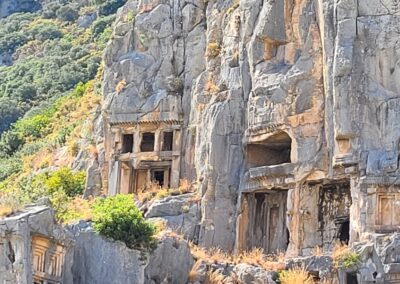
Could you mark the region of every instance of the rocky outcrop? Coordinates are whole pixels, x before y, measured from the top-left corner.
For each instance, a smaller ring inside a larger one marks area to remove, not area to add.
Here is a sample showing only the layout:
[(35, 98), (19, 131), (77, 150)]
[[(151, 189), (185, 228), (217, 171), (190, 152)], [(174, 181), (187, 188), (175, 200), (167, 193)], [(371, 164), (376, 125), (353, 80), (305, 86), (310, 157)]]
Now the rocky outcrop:
[(189, 273), (194, 263), (188, 244), (184, 241), (176, 238), (167, 237), (163, 237), (159, 242), (156, 248), (149, 257), (148, 264), (145, 269), (144, 274), (146, 284), (179, 283), (183, 284), (187, 283)]
[(118, 284), (128, 283), (137, 284), (144, 283), (144, 268), (146, 264), (145, 257), (138, 251), (128, 249), (125, 244), (117, 242), (113, 242), (105, 240), (92, 231), (84, 232), (79, 233), (76, 242), (72, 269), (73, 279), (73, 283), (87, 284), (92, 283), (113, 283)]
[(277, 276), (278, 276), (276, 272), (267, 271), (259, 267), (257, 267), (243, 263), (244, 264), (239, 264), (234, 267), (233, 271), (239, 281), (239, 283), (250, 283), (271, 284), (275, 284), (276, 282)]
[(22, 212), (18, 213), (13, 216), (0, 220), (0, 283), (28, 284), (41, 281), (53, 281), (65, 283), (87, 284), (92, 283), (125, 283), (151, 284), (172, 283), (187, 283), (188, 276), (194, 262), (187, 241), (173, 237), (163, 236), (158, 242), (156, 248), (152, 251), (140, 251), (127, 248), (125, 244), (106, 239), (95, 233), (89, 223), (82, 221), (66, 228), (55, 224), (52, 210), (45, 206), (36, 206), (27, 208)]
[[(28, 284), (33, 283), (32, 276), (33, 271), (45, 272), (42, 265), (47, 249), (51, 249), (48, 257), (52, 256), (51, 261), (58, 262), (63, 266), (63, 272), (58, 267), (52, 271), (54, 279), (68, 283), (72, 283), (71, 272), (74, 240), (72, 234), (64, 229), (60, 226), (55, 224), (53, 212), (47, 206), (36, 206), (27, 208), (21, 212), (7, 218), (0, 220), (0, 282), (5, 283), (9, 283)], [(49, 257), (46, 261), (50, 261)]]
[[(145, 178), (164, 182), (166, 169), (163, 178), (153, 176), (159, 166), (169, 167), (165, 158), (179, 157), (179, 177), (198, 181), (201, 198), (201, 218), (198, 238), (200, 245), (238, 251), (260, 246), (267, 254), (285, 250), (287, 256), (310, 256), (317, 246), (329, 253), (337, 241), (351, 244), (373, 239), (379, 234), (392, 235), (399, 227), (398, 201), (400, 197), (399, 168), (399, 129), (394, 122), (398, 120), (399, 75), (398, 70), (398, 18), (399, 6), (396, 1), (315, 0), (283, 1), (266, 0), (216, 1), (130, 1), (120, 10), (114, 29), (114, 39), (109, 45), (105, 54), (103, 121), (105, 137), (105, 160), (101, 165), (110, 194), (118, 193), (118, 184), (128, 176), (136, 176), (136, 170), (147, 170)], [(165, 128), (179, 130), (179, 151), (164, 154), (157, 146), (151, 155), (142, 152), (140, 146), (145, 131), (154, 131), (156, 141), (160, 142)], [(129, 154), (120, 152), (125, 134), (134, 135), (133, 148)], [(176, 179), (177, 170), (176, 163), (171, 174)], [(130, 166), (135, 171), (133, 175), (126, 174)]]
[(193, 202), (194, 194), (186, 194), (184, 195), (168, 197), (164, 199), (154, 201), (146, 211), (145, 216), (147, 218), (166, 222), (166, 226), (179, 234), (183, 235), (184, 239), (188, 240), (199, 241), (197, 240), (200, 218), (200, 207), (198, 202)]

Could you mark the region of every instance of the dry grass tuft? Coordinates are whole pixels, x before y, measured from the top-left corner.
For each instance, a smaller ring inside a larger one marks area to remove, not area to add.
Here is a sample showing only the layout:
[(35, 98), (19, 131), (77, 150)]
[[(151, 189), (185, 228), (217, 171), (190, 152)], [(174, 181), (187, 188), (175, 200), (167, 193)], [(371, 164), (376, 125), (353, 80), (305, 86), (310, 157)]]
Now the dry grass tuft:
[(350, 249), (347, 245), (339, 243), (336, 243), (332, 252), (332, 257), (334, 264), (336, 268), (350, 268), (356, 265), (360, 262), (360, 258), (358, 254)]
[(221, 49), (220, 45), (216, 42), (209, 42), (207, 46), (206, 56), (209, 58), (214, 58), (220, 55)]
[(308, 273), (304, 267), (296, 267), (298, 268), (294, 268), (287, 270), (285, 270), (281, 271), (279, 275), (280, 283), (285, 284), (315, 284), (315, 282), (312, 276)]
[(9, 216), (10, 215), (22, 209), (22, 207), (19, 201), (18, 201), (14, 195), (8, 193), (4, 193), (0, 192), (0, 218)]
[(198, 281), (199, 276), (198, 271), (202, 263), (202, 261), (201, 260), (197, 260), (195, 264), (193, 266), (190, 272), (189, 271), (188, 282), (194, 282)]
[(317, 256), (323, 256), (324, 254), (323, 248), (319, 246), (318, 246), (312, 249), (312, 255)]
[(236, 257), (235, 258), (235, 262), (238, 263), (242, 262), (250, 264), (250, 265), (259, 266), (267, 270), (282, 270), (285, 268), (284, 257), (284, 253), (280, 253), (273, 255), (268, 255), (268, 256), (264, 254), (262, 248), (255, 248), (254, 250), (248, 251), (243, 252)]
[(206, 249), (200, 247), (190, 242), (189, 243), (193, 255), (196, 259), (211, 263), (230, 263), (235, 265), (241, 263), (246, 263), (252, 265), (261, 267), (267, 270), (283, 270), (285, 266), (282, 255), (274, 255), (268, 256), (264, 254), (262, 249), (254, 249), (250, 251), (241, 253), (237, 255), (230, 253), (224, 252), (218, 248), (214, 248)]
[(205, 87), (205, 91), (206, 91), (211, 94), (217, 94), (220, 90), (218, 86), (216, 84), (213, 78), (211, 76), (207, 81)]
[(226, 283), (226, 278), (223, 274), (216, 270), (217, 271), (209, 271), (206, 273), (206, 277), (204, 283), (205, 284), (221, 284)]
[(0, 205), (0, 218), (2, 217), (6, 217), (14, 212), (12, 206), (6, 205)]
[(197, 183), (190, 183), (187, 179), (181, 180), (178, 188), (172, 188), (168, 189), (166, 188), (162, 188), (157, 182), (153, 182), (145, 186), (144, 188), (140, 189), (136, 195), (137, 199), (141, 202), (148, 202), (164, 198), (170, 196), (174, 196), (189, 193), (194, 193), (197, 189)]
[(125, 88), (127, 84), (125, 80), (121, 80), (121, 82), (120, 80), (116, 86), (115, 91), (116, 89), (117, 94), (120, 94)]

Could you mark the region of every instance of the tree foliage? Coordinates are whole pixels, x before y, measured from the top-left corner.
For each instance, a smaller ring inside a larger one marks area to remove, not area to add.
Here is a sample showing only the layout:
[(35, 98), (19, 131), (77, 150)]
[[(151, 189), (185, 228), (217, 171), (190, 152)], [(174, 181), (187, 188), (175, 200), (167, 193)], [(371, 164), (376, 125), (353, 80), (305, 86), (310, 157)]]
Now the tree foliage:
[(133, 196), (129, 195), (116, 195), (118, 196), (95, 200), (93, 207), (93, 217), (94, 229), (101, 235), (117, 240), (122, 241), (130, 248), (139, 248), (148, 247), (152, 244), (153, 236), (155, 232), (155, 227), (150, 223), (144, 219), (140, 210), (135, 206)]

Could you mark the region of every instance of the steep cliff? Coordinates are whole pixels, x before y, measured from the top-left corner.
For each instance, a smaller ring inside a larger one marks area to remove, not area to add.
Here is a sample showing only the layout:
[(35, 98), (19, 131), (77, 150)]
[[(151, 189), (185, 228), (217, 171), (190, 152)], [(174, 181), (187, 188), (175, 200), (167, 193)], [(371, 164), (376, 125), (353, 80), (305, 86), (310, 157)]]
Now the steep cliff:
[[(105, 53), (103, 121), (105, 133), (103, 180), (110, 194), (136, 191), (146, 180), (172, 184), (178, 177), (197, 181), (202, 198), (199, 243), (207, 247), (217, 246), (227, 250), (243, 250), (261, 246), (267, 254), (285, 250), (287, 256), (309, 255), (316, 246), (330, 251), (336, 241), (352, 243), (369, 239), (378, 233), (391, 234), (400, 224), (397, 201), (400, 197), (398, 160), (400, 128), (395, 125), (398, 118), (399, 78), (398, 65), (398, 1), (314, 0), (295, 0), (181, 1), (130, 1), (119, 13), (114, 30), (114, 36)], [(166, 131), (173, 131), (176, 144), (168, 154), (162, 148)], [(143, 151), (143, 143), (150, 136), (152, 149)], [(160, 177), (159, 167), (165, 175)]]

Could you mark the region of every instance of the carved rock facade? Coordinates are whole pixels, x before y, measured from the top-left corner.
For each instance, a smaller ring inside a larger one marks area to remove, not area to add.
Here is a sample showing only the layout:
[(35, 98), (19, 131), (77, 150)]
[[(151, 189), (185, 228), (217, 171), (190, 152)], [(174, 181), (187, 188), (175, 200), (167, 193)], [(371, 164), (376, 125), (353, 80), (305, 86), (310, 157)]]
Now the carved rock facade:
[[(109, 194), (135, 192), (137, 185), (154, 180), (174, 188), (180, 179), (196, 180), (200, 183), (201, 201), (200, 244), (209, 247), (218, 246), (229, 251), (261, 247), (268, 253), (284, 250), (288, 256), (308, 256), (316, 246), (329, 251), (337, 240), (351, 244), (372, 239), (375, 234), (391, 234), (400, 228), (400, 187), (398, 166), (400, 129), (397, 125), (400, 104), (399, 41), (399, 1), (365, 0), (276, 0), (206, 1), (199, 0), (155, 1), (128, 1), (120, 11), (114, 29), (114, 38), (107, 48), (105, 56), (103, 120), (105, 149), (102, 153), (102, 177)], [(148, 154), (140, 148), (147, 134), (151, 133), (155, 143)], [(164, 136), (172, 131), (172, 151), (163, 151)], [(122, 151), (125, 140), (131, 150), (128, 155)], [(141, 178), (134, 173), (146, 167), (146, 171)]]

